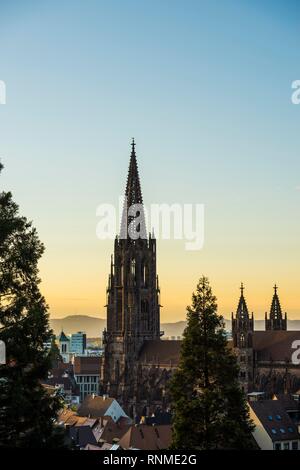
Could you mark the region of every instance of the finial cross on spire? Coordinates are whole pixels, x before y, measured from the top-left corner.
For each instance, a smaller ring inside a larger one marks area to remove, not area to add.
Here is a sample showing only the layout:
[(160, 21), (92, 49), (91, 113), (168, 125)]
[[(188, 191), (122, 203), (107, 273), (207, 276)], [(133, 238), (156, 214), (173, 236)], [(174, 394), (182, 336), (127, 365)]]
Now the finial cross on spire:
[(275, 282), (274, 289), (275, 294), (277, 294), (278, 287)]
[(243, 282), (241, 282), (241, 288), (240, 286), (241, 294), (243, 297), (244, 287)]
[(132, 152), (135, 153), (135, 144), (136, 146), (135, 141), (133, 136), (131, 145), (132, 149)]

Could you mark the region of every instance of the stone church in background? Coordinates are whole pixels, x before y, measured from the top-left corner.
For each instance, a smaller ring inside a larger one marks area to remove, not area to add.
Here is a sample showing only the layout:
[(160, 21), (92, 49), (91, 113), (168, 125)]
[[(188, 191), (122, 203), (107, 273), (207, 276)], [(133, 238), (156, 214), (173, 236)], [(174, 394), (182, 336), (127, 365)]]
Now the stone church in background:
[(285, 393), (300, 391), (300, 331), (287, 331), (287, 313), (283, 315), (276, 284), (274, 287), (274, 293), (271, 304), (269, 315), (265, 312), (265, 331), (255, 331), (254, 326), (254, 319), (253, 312), (250, 316), (244, 294), (244, 288), (242, 283), (241, 288), (241, 294), (235, 316), (232, 312), (232, 341), (229, 341), (229, 346), (233, 348), (238, 358), (240, 369), (240, 383), (245, 392), (263, 391), (270, 395), (277, 393)]
[[(156, 267), (156, 241), (153, 235), (147, 233), (134, 141), (133, 140), (120, 231), (115, 239), (107, 290), (107, 327), (103, 334), (103, 342), (105, 351), (101, 369), (102, 391), (117, 399), (130, 415), (149, 413), (157, 408), (167, 409), (170, 405), (168, 395), (168, 383), (179, 362), (181, 341), (163, 340), (160, 328), (160, 290)], [(283, 317), (276, 286), (269, 315), (265, 320), (265, 331), (255, 331), (253, 314), (249, 315), (242, 284), (241, 293), (236, 313), (232, 318), (232, 339), (227, 342), (237, 355), (240, 367), (240, 383), (245, 392), (264, 391), (269, 395), (282, 392), (294, 392), (300, 389), (300, 365), (293, 363), (296, 341), (300, 341), (300, 331), (287, 331), (287, 316)], [(128, 208), (133, 206), (138, 210), (133, 216), (128, 212)], [(137, 239), (136, 233), (141, 234)]]

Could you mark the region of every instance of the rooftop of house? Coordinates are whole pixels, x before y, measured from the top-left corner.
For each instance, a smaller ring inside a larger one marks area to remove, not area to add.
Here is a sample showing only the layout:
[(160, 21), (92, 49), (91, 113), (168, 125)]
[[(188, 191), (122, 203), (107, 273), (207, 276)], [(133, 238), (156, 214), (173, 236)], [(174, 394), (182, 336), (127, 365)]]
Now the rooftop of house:
[(132, 424), (128, 418), (122, 417), (115, 423), (110, 417), (104, 417), (102, 422), (103, 426), (103, 429), (100, 436), (100, 441), (104, 443), (108, 443), (112, 444), (119, 441), (124, 435), (128, 430)]
[(131, 425), (127, 432), (123, 436), (118, 443), (122, 449), (157, 450), (167, 449), (171, 446), (172, 435), (171, 426), (169, 425), (147, 426), (149, 425)]
[(295, 411), (300, 410), (300, 397), (298, 393), (292, 394), (278, 394), (280, 393), (274, 394), (273, 399), (274, 400), (279, 400), (282, 404), (286, 410), (291, 410)]
[(75, 375), (98, 375), (100, 374), (100, 370), (102, 358), (91, 356), (76, 356), (74, 360), (74, 371)]
[(43, 380), (43, 384), (54, 387), (61, 386), (65, 391), (69, 391), (75, 394), (79, 394), (79, 388), (76, 383), (73, 376), (72, 368), (68, 367), (68, 366), (64, 368), (60, 366), (59, 367), (51, 369), (48, 375), (48, 379)]
[(111, 444), (110, 446), (109, 444), (107, 449), (103, 449), (98, 446), (99, 445), (87, 444), (84, 449), (85, 450), (93, 450), (93, 451), (110, 450), (111, 448)]
[(108, 409), (115, 400), (116, 399), (104, 396), (87, 395), (84, 400), (80, 406), (78, 410), (78, 416), (88, 416), (94, 418), (99, 418), (105, 416)]
[(273, 442), (279, 441), (300, 439), (300, 435), (296, 424), (292, 420), (288, 414), (283, 403), (279, 400), (273, 400), (262, 400), (250, 402), (248, 403)]
[(76, 412), (69, 409), (63, 409), (59, 414), (57, 418), (57, 422), (64, 425), (69, 426), (88, 426), (91, 428), (93, 428), (97, 422), (97, 419), (90, 418), (86, 417), (80, 417)]
[(69, 433), (70, 437), (74, 443), (76, 445), (77, 445), (81, 448), (85, 448), (87, 444), (96, 445), (97, 445), (97, 443), (96, 439), (92, 430), (89, 426), (77, 426), (75, 427), (70, 427), (69, 429)]

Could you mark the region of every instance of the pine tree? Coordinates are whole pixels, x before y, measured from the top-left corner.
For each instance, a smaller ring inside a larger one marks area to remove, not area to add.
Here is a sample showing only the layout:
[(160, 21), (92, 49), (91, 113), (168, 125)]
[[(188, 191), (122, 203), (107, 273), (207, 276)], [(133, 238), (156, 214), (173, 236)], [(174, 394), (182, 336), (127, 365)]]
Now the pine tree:
[(253, 428), (249, 415), (246, 400), (238, 384), (238, 368), (236, 358), (228, 348), (223, 319), (217, 312), (216, 298), (213, 294), (207, 278), (202, 276), (199, 281), (196, 291), (192, 296), (192, 305), (187, 307), (187, 326), (184, 332), (179, 366), (172, 379), (170, 387), (174, 417), (172, 448), (208, 450), (213, 449), (248, 449), (253, 448), (251, 432)]
[[(51, 364), (51, 357), (44, 347), (44, 343), (49, 341), (52, 333), (49, 327), (47, 305), (39, 290), (38, 261), (44, 250), (35, 230), (25, 217), (20, 217), (18, 206), (13, 200), (10, 192), (1, 192), (0, 198), (0, 340), (4, 341), (6, 346), (6, 364), (0, 366), (0, 446), (17, 447), (59, 447), (63, 445), (61, 433), (54, 425), (54, 420), (61, 405), (60, 399), (52, 396), (41, 386), (41, 381), (47, 377)], [(0, 163), (0, 173), (3, 168)]]

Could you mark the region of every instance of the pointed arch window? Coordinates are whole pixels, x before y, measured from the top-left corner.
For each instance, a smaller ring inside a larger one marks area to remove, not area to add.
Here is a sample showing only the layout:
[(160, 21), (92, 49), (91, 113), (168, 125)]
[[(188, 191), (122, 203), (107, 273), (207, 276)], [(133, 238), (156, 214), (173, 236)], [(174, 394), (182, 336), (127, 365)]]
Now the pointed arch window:
[(146, 287), (147, 285), (147, 272), (145, 260), (142, 260), (141, 265), (141, 282), (142, 286)]
[(132, 259), (131, 260), (130, 267), (131, 275), (134, 276), (135, 276), (136, 270), (136, 263), (134, 258)]
[(142, 299), (141, 304), (141, 313), (145, 314), (148, 313), (149, 309), (149, 307), (148, 300), (146, 299)]

